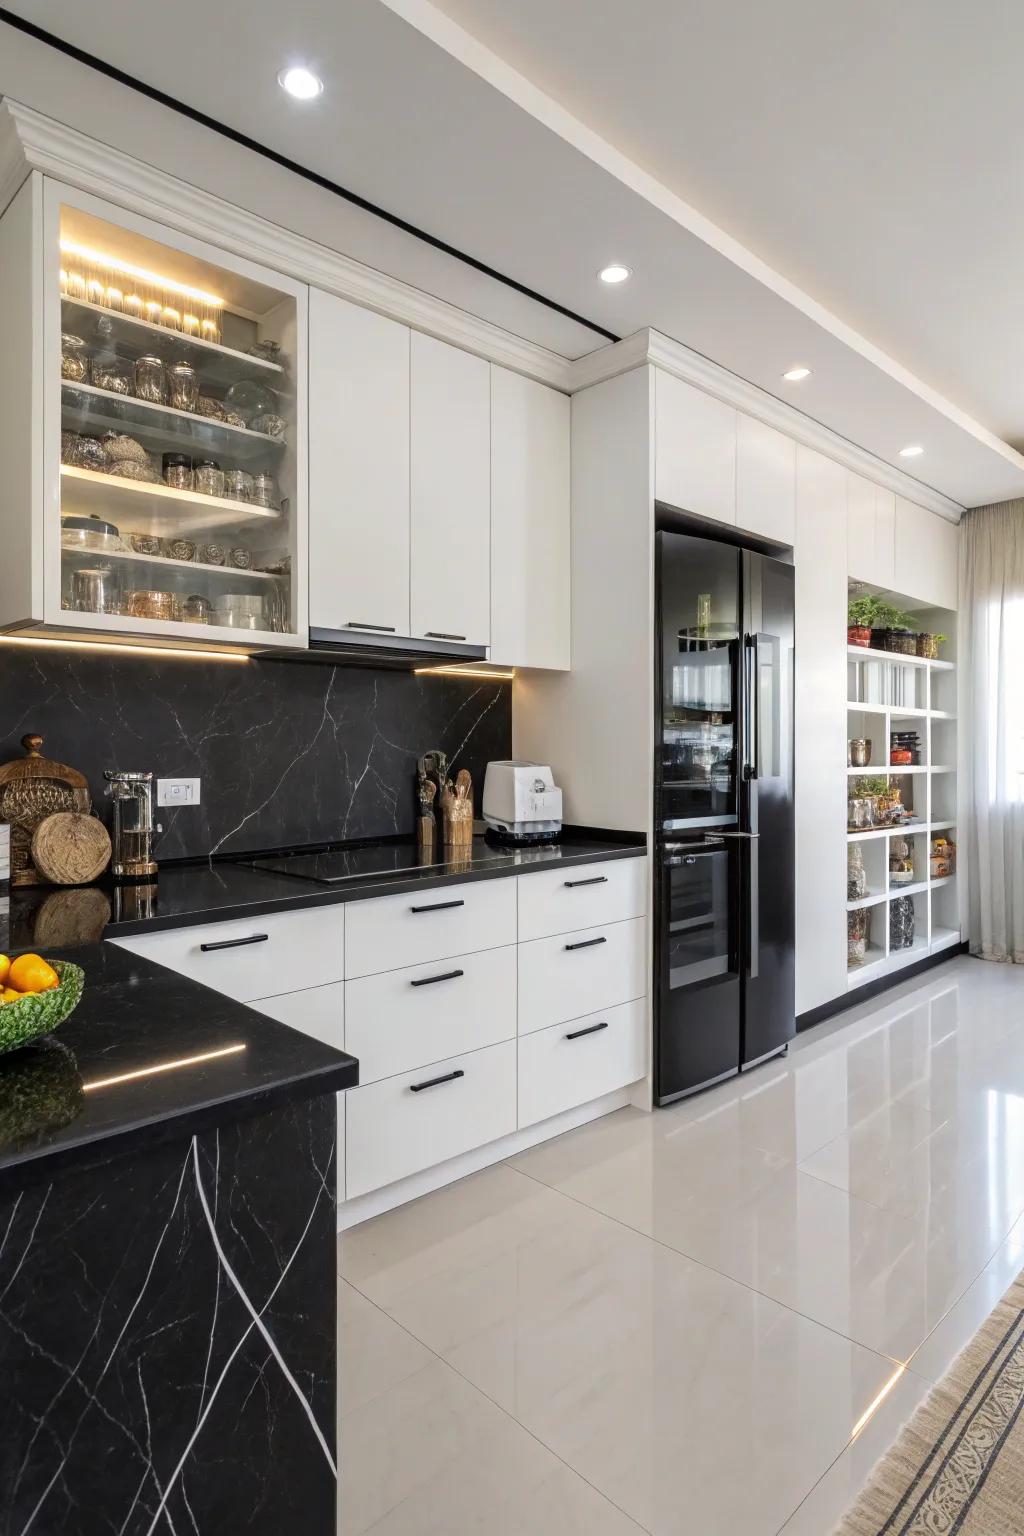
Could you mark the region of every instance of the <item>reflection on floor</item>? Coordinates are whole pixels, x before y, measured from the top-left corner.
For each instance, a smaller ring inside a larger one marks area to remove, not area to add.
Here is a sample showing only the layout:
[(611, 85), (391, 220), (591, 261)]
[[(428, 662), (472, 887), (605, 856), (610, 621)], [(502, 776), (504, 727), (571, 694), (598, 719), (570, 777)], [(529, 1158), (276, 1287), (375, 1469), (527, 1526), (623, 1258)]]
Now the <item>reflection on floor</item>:
[(825, 1536), (898, 1429), (1024, 1264), (1024, 970), (961, 958), (800, 1038), (786, 1059), (652, 1117), (626, 1109), (344, 1234), (339, 1247), (342, 1284), (342, 1536), (575, 1536), (671, 1536)]

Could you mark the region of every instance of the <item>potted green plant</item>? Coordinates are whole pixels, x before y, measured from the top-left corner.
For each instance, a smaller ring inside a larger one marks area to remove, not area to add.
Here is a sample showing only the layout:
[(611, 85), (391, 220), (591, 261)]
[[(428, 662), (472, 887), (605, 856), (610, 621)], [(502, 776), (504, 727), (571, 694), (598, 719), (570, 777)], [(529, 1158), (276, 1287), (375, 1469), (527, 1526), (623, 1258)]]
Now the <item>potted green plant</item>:
[(848, 644), (863, 647), (869, 647), (871, 643), (871, 632), (879, 600), (871, 594), (862, 594), (850, 600), (848, 604)]

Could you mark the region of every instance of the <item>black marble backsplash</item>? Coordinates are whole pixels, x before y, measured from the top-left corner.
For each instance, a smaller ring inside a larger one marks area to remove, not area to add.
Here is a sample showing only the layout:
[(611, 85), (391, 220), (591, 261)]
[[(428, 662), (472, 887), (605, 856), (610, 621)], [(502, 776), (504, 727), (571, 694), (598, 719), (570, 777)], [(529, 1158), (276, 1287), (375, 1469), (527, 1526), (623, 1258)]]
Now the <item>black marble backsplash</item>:
[(86, 774), (96, 807), (109, 826), (109, 802), (104, 795), (103, 769), (152, 770), (155, 776), (202, 778), (200, 806), (158, 809), (155, 816), (164, 828), (155, 845), (159, 858), (192, 857), (412, 832), (415, 812), (413, 786), (416, 758), (431, 747), (445, 750), (454, 767), (469, 768), (479, 797), (486, 761), (511, 755), (511, 684), (345, 666), (255, 661), (243, 665), (195, 660), (64, 652), (19, 647), (0, 654), (0, 762), (23, 755), (20, 737), (34, 731), (45, 737), (44, 753)]

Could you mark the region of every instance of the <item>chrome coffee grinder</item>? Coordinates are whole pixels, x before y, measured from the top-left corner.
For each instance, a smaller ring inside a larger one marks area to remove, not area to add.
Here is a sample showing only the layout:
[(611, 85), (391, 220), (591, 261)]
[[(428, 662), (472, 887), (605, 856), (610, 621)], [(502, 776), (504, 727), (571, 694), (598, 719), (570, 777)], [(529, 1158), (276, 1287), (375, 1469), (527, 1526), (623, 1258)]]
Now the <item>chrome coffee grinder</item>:
[(155, 874), (158, 867), (152, 852), (152, 840), (154, 829), (152, 810), (152, 773), (107, 770), (104, 775), (113, 804), (111, 873), (118, 879), (131, 880), (141, 879)]

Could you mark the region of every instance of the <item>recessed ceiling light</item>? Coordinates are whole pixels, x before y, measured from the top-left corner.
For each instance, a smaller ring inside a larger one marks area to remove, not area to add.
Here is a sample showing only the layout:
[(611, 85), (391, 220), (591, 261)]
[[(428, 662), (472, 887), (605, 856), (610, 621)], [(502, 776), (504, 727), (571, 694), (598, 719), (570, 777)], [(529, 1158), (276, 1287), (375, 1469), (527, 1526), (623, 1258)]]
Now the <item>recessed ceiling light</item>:
[(899, 450), (899, 456), (907, 458), (911, 458), (919, 456), (923, 454), (924, 450), (922, 445), (912, 444), (906, 446)]
[(287, 93), (296, 99), (303, 101), (311, 100), (321, 94), (324, 88), (323, 81), (310, 70), (302, 66), (291, 66), (281, 70), (278, 75), (278, 82)]
[(812, 371), (809, 367), (802, 365), (797, 365), (784, 372), (782, 376), (784, 380), (791, 382), (798, 382), (807, 378), (811, 375)]
[(632, 274), (632, 269), (622, 263), (611, 263), (600, 270), (598, 275), (603, 282), (614, 285), (627, 281)]

